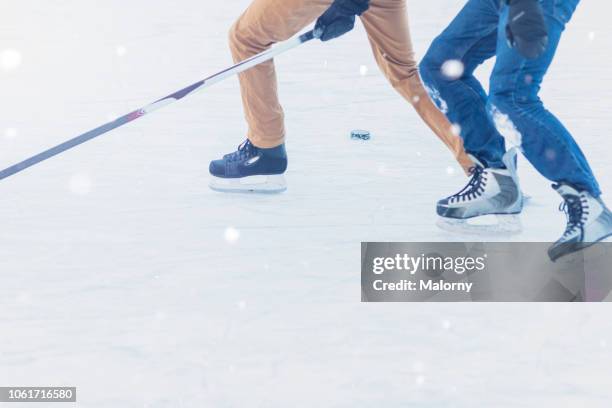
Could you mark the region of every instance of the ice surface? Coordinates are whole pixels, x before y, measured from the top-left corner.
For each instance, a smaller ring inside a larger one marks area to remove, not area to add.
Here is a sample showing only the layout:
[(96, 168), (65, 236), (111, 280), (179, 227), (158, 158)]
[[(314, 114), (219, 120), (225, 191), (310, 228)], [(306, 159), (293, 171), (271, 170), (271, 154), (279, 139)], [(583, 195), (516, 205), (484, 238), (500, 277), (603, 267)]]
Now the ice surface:
[[(477, 407), (608, 406), (612, 325), (607, 305), (360, 304), (360, 244), (361, 240), (472, 240), (475, 236), (451, 233), (436, 227), (435, 200), (459, 190), (465, 182), (461, 169), (410, 108), (388, 85), (375, 67), (362, 26), (338, 42), (307, 44), (277, 59), (281, 93), (287, 116), (290, 163), (287, 192), (278, 196), (225, 195), (208, 190), (207, 162), (237, 147), (245, 133), (236, 78), (227, 81), (0, 183), (0, 385), (77, 385), (82, 407)], [(85, 131), (172, 92), (231, 64), (225, 32), (249, 1), (98, 1), (6, 1), (0, 13), (0, 50), (14, 50), (23, 56), (18, 66), (3, 54), (0, 72), (0, 162), (2, 168)], [(609, 102), (612, 31), (608, 1), (584, 1), (567, 31), (544, 87), (543, 98), (575, 134), (607, 192), (612, 178)], [(557, 211), (558, 197), (522, 158), (519, 163), (524, 190), (534, 197), (522, 217), (522, 233), (487, 235), (487, 239), (533, 241), (556, 239), (563, 229), (563, 215)], [(408, 6), (419, 56), (465, 1), (459, 0), (410, 1)], [(366, 144), (349, 140), (349, 131), (365, 128), (377, 136)], [(478, 74), (485, 81), (491, 66), (490, 62)]]

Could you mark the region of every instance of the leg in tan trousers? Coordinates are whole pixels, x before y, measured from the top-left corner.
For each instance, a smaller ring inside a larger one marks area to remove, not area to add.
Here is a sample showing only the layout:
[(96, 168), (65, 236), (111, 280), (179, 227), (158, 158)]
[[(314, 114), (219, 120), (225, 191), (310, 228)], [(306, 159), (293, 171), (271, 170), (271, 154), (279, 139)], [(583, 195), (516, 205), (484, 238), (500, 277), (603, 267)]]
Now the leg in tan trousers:
[(467, 174), (474, 165), (473, 161), (466, 154), (461, 137), (453, 132), (452, 126), (446, 117), (435, 105), (430, 98), (424, 87), (420, 77), (411, 39), (405, 0), (372, 0), (368, 11), (360, 17), (365, 27), (377, 63), (394, 88), (412, 105), (423, 120), (449, 149)]
[[(314, 21), (332, 4), (333, 0), (254, 0), (230, 30), (230, 46), (234, 60), (236, 63), (265, 50), (275, 43), (287, 40)], [(257, 66), (239, 75), (244, 110), (249, 129), (248, 138), (256, 147), (269, 148), (283, 144), (285, 135), (284, 114), (278, 99), (276, 71), (272, 60)]]
[[(421, 82), (410, 37), (405, 0), (372, 0), (370, 8), (362, 17), (378, 65), (396, 90), (413, 105), (421, 117), (440, 139), (446, 144), (465, 171), (474, 165), (464, 151), (461, 138), (453, 133), (450, 122), (438, 109), (430, 99)], [(230, 30), (230, 45), (234, 60), (239, 62), (267, 49), (275, 43), (287, 40), (315, 20), (332, 4), (333, 0), (254, 0)], [(278, 99), (276, 72), (272, 60), (240, 74), (241, 93), (245, 115), (249, 127), (248, 138), (255, 146), (266, 148), (278, 146), (284, 142), (285, 132), (283, 111)]]

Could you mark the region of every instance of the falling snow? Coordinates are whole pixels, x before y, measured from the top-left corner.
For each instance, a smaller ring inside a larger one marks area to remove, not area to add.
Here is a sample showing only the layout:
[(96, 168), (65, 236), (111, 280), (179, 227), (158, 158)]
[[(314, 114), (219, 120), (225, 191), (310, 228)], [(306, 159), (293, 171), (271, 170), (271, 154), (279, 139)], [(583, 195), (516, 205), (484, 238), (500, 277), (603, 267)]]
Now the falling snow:
[(16, 50), (12, 49), (6, 49), (1, 51), (0, 52), (0, 68), (6, 71), (11, 71), (19, 68), (22, 62), (22, 56), (20, 52)]
[(18, 136), (18, 132), (16, 128), (10, 127), (8, 128), (6, 128), (4, 132), (4, 137), (7, 139), (14, 139)]
[(127, 52), (127, 48), (124, 46), (120, 45), (115, 48), (116, 55), (120, 57), (124, 56)]
[(449, 79), (454, 80), (458, 79), (463, 75), (464, 71), (464, 66), (462, 62), (458, 60), (447, 60), (442, 64), (441, 71), (444, 76)]
[(224, 238), (228, 243), (232, 244), (237, 242), (240, 237), (240, 231), (233, 227), (229, 227), (225, 229), (224, 234)]
[(460, 136), (461, 134), (462, 127), (458, 124), (452, 124), (451, 127), (451, 132), (456, 136)]
[[(480, 219), (460, 233), (436, 227), (435, 201), (456, 191), (467, 182), (447, 149), (389, 85), (376, 66), (361, 23), (354, 31), (340, 40), (324, 44), (314, 41), (277, 58), (279, 87), (287, 121), (288, 191), (278, 196), (227, 195), (207, 189), (207, 162), (234, 149), (246, 132), (236, 77), (1, 182), (0, 242), (0, 385), (75, 384), (83, 404), (91, 408), (311, 407), (603, 407), (608, 405), (612, 328), (609, 309), (598, 305), (520, 304), (361, 304), (359, 286), (360, 241), (480, 241), (485, 226), (493, 240), (554, 241), (565, 227), (558, 196), (522, 156), (518, 163), (523, 189), (533, 197), (520, 217)], [(65, 0), (54, 2), (14, 1), (0, 13), (0, 161), (7, 166), (105, 122), (107, 112), (121, 115), (233, 63), (225, 34), (250, 1), (220, 1), (213, 10), (200, 0), (173, 2), (118, 1), (92, 2)], [(612, 65), (609, 1), (582, 1), (574, 23), (564, 33), (558, 56), (543, 85), (542, 99), (568, 127), (589, 158), (609, 201), (611, 183), (608, 68)], [(407, 2), (415, 46), (421, 54), (466, 1), (432, 0)], [(354, 128), (367, 128), (377, 136), (367, 143), (353, 143), (346, 135)], [(493, 60), (476, 71), (486, 88)], [(448, 108), (440, 95), (434, 95), (444, 110)], [(454, 77), (463, 67), (451, 65)]]

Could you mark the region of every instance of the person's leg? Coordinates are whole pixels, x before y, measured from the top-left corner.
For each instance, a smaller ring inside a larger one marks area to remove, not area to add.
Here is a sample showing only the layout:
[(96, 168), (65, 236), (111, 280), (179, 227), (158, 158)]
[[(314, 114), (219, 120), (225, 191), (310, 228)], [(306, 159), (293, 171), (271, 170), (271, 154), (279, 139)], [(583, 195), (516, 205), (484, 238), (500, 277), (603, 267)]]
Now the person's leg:
[[(248, 124), (248, 139), (240, 145), (236, 151), (225, 155), (221, 159), (210, 161), (209, 170), (211, 176), (210, 187), (214, 190), (226, 192), (280, 192), (286, 190), (286, 183), (283, 175), (287, 169), (288, 161), (284, 141), (285, 132), (283, 111), (278, 100), (276, 75), (273, 61), (268, 61), (239, 74), (244, 113)], [(320, 15), (331, 5), (333, 0), (254, 0), (230, 30), (229, 39), (233, 57), (236, 62), (240, 62), (266, 50), (274, 44), (290, 38)]]
[(499, 40), (497, 46), (497, 62), (491, 77), (489, 109), (493, 119), (502, 115), (508, 118), (522, 139), (522, 149), (526, 157), (543, 176), (558, 183), (566, 183), (581, 191), (586, 190), (595, 197), (600, 196), (600, 188), (584, 155), (569, 132), (557, 118), (545, 108), (538, 94), (545, 75), (554, 58), (563, 31), (579, 0), (543, 0), (542, 5), (545, 12), (549, 33), (548, 48), (542, 56), (533, 60), (525, 59), (515, 50), (509, 47), (503, 35), (508, 15), (507, 7), (503, 9), (499, 29)]
[[(229, 36), (230, 46), (234, 61), (238, 62), (264, 51), (276, 43), (287, 40), (321, 15), (331, 4), (334, 0), (254, 0), (232, 27)], [(283, 111), (278, 98), (276, 73), (273, 60), (261, 64), (239, 75), (244, 112), (248, 125), (248, 139), (256, 146), (262, 148), (270, 148), (278, 146), (284, 142), (285, 132)]]
[(366, 30), (377, 64), (395, 89), (414, 106), (419, 115), (441, 140), (446, 144), (466, 173), (474, 164), (464, 150), (462, 139), (454, 133), (451, 124), (430, 99), (423, 85), (419, 75), (410, 35), (405, 0), (372, 0), (368, 11), (361, 16), (362, 21)]
[(522, 210), (523, 198), (514, 172), (506, 167), (503, 160), (505, 152), (504, 139), (495, 127), (486, 110), (487, 94), (472, 73), (483, 61), (494, 56), (497, 42), (497, 28), (499, 24), (500, 0), (469, 0), (451, 24), (435, 39), (420, 66), (421, 73), (430, 93), (452, 122), (460, 126), (466, 150), (478, 160), (468, 184), (458, 193), (438, 201), (436, 210), (439, 216), (450, 218), (463, 219), (490, 214), (517, 214)]
[[(421, 74), (434, 99), (452, 122), (460, 126), (466, 150), (490, 167), (504, 168), (502, 159), (505, 152), (504, 141), (487, 114), (486, 106), (487, 94), (473, 74), (476, 68), (484, 61), (495, 55), (498, 39), (497, 30), (499, 23), (500, 0), (470, 0), (450, 24), (433, 42), (420, 65)], [(453, 73), (448, 61), (460, 61), (464, 72)]]
[[(503, 41), (498, 41), (498, 59), (491, 77), (489, 108), (491, 115), (510, 122), (512, 131), (520, 135), (522, 149), (526, 157), (543, 176), (555, 182), (553, 187), (562, 197), (564, 202), (562, 208), (567, 214), (567, 226), (560, 239), (549, 248), (548, 254), (553, 261), (565, 255), (585, 248), (612, 235), (612, 214), (600, 197), (600, 188), (584, 155), (568, 131), (554, 115), (545, 109), (538, 95), (545, 75), (553, 60), (565, 26), (570, 20), (579, 0), (542, 0), (548, 31), (549, 42), (545, 53), (539, 58), (532, 60), (525, 59)], [(508, 17), (508, 9), (504, 8), (501, 15), (500, 38)]]

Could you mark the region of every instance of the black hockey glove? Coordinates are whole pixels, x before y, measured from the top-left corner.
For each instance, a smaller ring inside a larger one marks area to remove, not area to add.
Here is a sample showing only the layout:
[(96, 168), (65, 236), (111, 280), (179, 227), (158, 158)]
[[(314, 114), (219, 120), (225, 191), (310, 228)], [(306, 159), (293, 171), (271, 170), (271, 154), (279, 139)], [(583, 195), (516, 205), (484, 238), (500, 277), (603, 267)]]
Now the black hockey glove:
[(327, 11), (317, 20), (314, 31), (314, 36), (322, 41), (328, 41), (341, 36), (354, 28), (355, 20), (355, 16), (363, 14), (369, 7), (369, 0), (335, 0)]
[(510, 46), (514, 48), (523, 56), (530, 59), (535, 59), (543, 54), (548, 44), (548, 33), (542, 8), (538, 0), (505, 0), (509, 6), (509, 16), (508, 23), (506, 27), (506, 35)]

